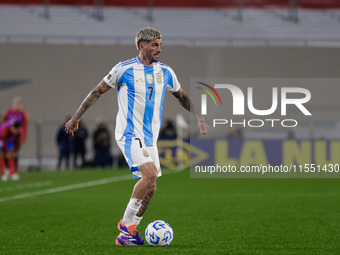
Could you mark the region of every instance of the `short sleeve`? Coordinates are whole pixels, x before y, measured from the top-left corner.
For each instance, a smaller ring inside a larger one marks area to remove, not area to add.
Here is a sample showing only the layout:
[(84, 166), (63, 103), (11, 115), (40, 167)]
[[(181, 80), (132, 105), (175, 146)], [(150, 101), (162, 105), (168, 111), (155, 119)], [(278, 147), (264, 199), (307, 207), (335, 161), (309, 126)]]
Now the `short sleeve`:
[(115, 88), (118, 84), (118, 70), (120, 69), (121, 65), (121, 63), (118, 63), (117, 65), (113, 67), (111, 71), (103, 78), (104, 82), (106, 83), (113, 88)]
[(167, 66), (168, 77), (168, 81), (167, 85), (166, 90), (172, 93), (176, 92), (180, 89), (181, 85), (179, 82), (175, 73), (171, 68)]

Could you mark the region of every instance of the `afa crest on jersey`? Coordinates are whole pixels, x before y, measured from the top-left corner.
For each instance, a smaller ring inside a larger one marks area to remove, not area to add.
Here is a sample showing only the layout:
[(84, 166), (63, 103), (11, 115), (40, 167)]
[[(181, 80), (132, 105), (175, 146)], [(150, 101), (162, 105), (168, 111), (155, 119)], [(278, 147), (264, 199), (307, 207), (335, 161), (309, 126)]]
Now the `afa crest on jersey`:
[(153, 80), (153, 78), (151, 74), (147, 74), (146, 78), (148, 83), (151, 84), (152, 84)]

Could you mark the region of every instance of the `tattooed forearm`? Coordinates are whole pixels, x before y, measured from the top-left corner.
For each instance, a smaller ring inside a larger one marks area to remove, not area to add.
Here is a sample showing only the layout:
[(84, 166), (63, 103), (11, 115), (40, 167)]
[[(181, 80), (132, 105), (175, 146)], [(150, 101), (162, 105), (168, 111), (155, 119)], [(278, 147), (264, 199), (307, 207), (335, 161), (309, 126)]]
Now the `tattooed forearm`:
[(98, 99), (101, 95), (102, 94), (109, 90), (111, 87), (108, 85), (103, 81), (101, 81), (87, 96), (79, 107), (76, 112), (73, 116), (65, 125), (65, 129), (66, 133), (71, 134), (73, 135), (75, 131), (77, 131), (79, 126), (79, 122), (81, 117), (89, 107), (93, 105)]
[(76, 119), (80, 119), (80, 118), (85, 112), (89, 108), (95, 103), (100, 96), (101, 95), (97, 92), (99, 91), (95, 89), (94, 90), (90, 92), (86, 98), (84, 100), (81, 105), (78, 109), (74, 115), (75, 120)]
[(204, 118), (199, 112), (193, 103), (188, 95), (184, 92), (182, 88), (181, 88), (176, 92), (172, 94), (177, 98), (180, 103), (184, 108), (192, 113), (196, 118), (198, 122), (198, 125), (200, 129), (200, 133), (204, 134), (208, 134), (207, 133), (209, 127), (206, 123), (205, 119)]
[(95, 89), (90, 92), (90, 93), (83, 102), (82, 105), (85, 109), (87, 109), (100, 97), (99, 90), (97, 89)]
[(181, 89), (177, 92), (173, 93), (173, 95), (177, 98), (179, 102), (185, 109), (189, 111), (195, 115), (198, 114), (198, 111), (195, 106), (192, 102), (189, 96)]
[(80, 106), (77, 110), (73, 117), (75, 120), (79, 120), (81, 117), (87, 110), (89, 108), (98, 100), (100, 96), (108, 90), (111, 88), (106, 84), (103, 82), (101, 82), (89, 93)]
[(185, 109), (189, 111), (191, 110), (191, 106), (189, 97), (187, 95), (183, 95), (183, 96), (178, 98), (178, 99), (180, 103)]

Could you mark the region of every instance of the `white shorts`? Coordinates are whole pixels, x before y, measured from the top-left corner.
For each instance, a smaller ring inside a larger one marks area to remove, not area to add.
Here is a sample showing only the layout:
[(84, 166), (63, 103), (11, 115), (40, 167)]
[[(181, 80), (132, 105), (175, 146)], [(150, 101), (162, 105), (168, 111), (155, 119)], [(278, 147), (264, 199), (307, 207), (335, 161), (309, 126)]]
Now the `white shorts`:
[(125, 138), (121, 140), (116, 141), (126, 160), (129, 166), (131, 171), (133, 174), (133, 179), (137, 179), (142, 177), (139, 167), (144, 164), (149, 162), (153, 162), (156, 166), (158, 170), (158, 176), (162, 176), (161, 171), (158, 150), (156, 145), (150, 146), (146, 146), (141, 138), (133, 137), (131, 138)]

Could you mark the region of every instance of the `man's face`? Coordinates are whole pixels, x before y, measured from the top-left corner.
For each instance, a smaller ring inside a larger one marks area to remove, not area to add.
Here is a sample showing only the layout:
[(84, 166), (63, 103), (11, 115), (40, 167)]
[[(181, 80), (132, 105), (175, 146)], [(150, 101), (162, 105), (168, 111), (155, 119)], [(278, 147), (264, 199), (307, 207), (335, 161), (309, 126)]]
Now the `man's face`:
[(161, 52), (161, 48), (162, 40), (160, 39), (155, 39), (151, 41), (143, 44), (142, 52), (147, 60), (151, 63), (160, 61), (159, 60), (159, 57)]

